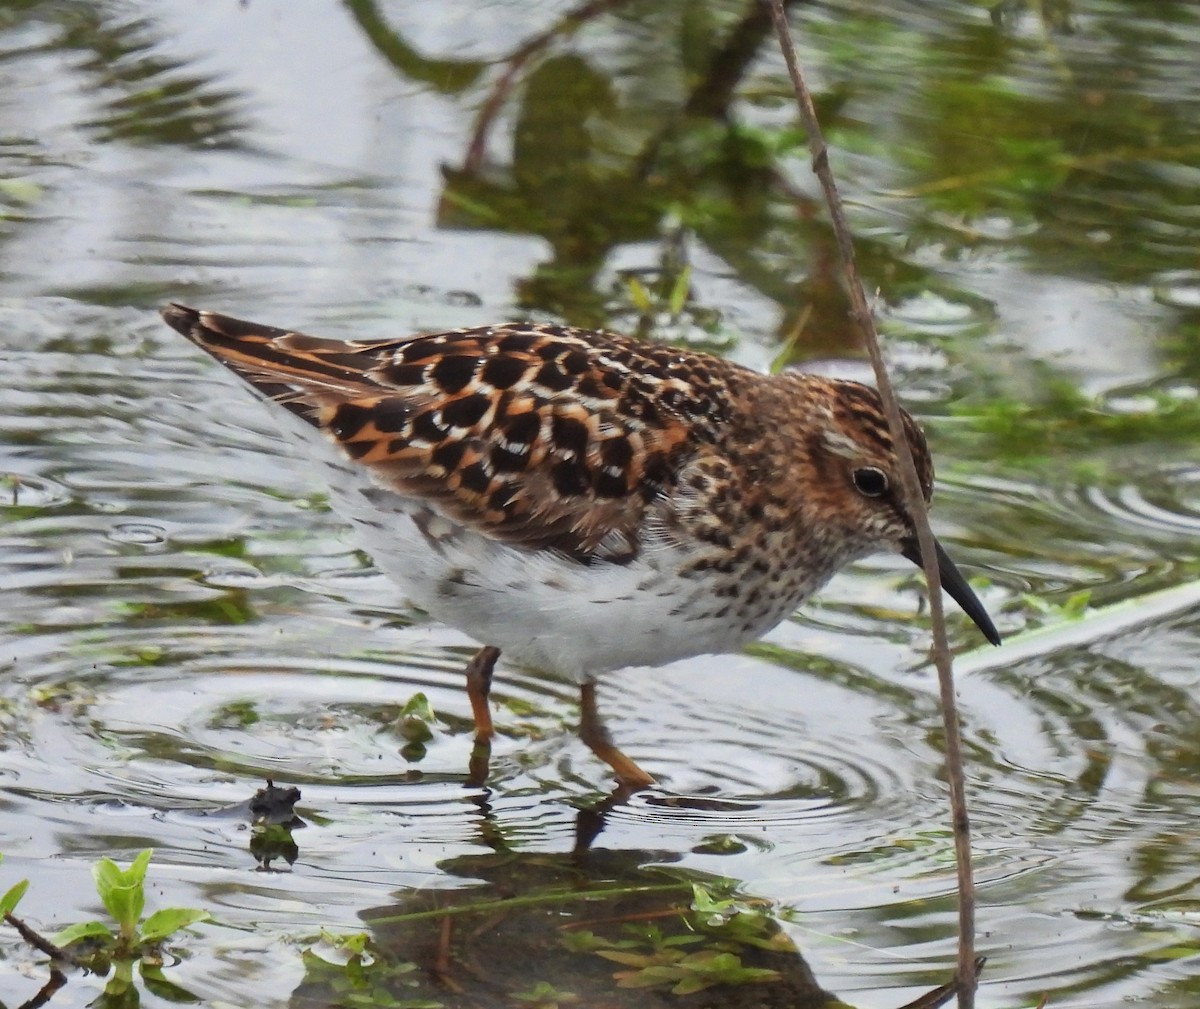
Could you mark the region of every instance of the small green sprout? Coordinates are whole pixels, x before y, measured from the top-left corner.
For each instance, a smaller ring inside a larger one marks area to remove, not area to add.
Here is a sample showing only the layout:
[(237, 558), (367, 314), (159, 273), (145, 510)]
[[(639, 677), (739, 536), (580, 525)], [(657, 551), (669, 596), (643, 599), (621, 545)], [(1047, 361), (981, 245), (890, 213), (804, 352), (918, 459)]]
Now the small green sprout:
[(97, 920), (76, 924), (61, 931), (53, 940), (56, 945), (63, 946), (90, 939), (96, 947), (95, 960), (107, 970), (106, 960), (115, 965), (115, 972), (106, 989), (107, 994), (120, 994), (132, 986), (132, 965), (141, 959), (144, 977), (148, 972), (156, 976), (159, 965), (156, 961), (157, 948), (175, 932), (212, 917), (207, 911), (190, 908), (163, 908), (142, 919), (145, 903), (145, 878), (153, 849), (146, 849), (138, 854), (127, 870), (122, 870), (112, 859), (102, 858), (93, 868), (93, 877), (102, 902), (117, 926), (115, 932), (108, 923)]
[(426, 755), (426, 744), (434, 738), (432, 726), (436, 723), (436, 715), (426, 695), (422, 692), (417, 692), (405, 703), (398, 716), (397, 725), (399, 733), (406, 741), (400, 752), (410, 762), (420, 761)]

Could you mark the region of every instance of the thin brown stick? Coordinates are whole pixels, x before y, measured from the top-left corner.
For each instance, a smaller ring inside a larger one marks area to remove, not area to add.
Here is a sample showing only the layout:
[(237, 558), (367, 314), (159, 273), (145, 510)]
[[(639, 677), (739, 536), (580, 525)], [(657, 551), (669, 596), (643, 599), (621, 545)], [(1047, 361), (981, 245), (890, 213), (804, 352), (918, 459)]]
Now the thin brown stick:
[(13, 927), (26, 942), (53, 960), (64, 962), (76, 967), (87, 970), (86, 965), (71, 953), (56, 945), (36, 931), (23, 920), (10, 913), (4, 915), (4, 921)]
[(782, 0), (769, 0), (773, 23), (792, 83), (799, 111), (807, 133), (813, 169), (820, 182), (827, 203), (848, 286), (853, 315), (862, 330), (900, 464), (901, 483), (907, 508), (913, 520), (928, 585), (934, 661), (937, 669), (945, 735), (946, 760), (958, 881), (959, 941), (956, 977), (959, 1009), (973, 1009), (977, 977), (974, 947), (974, 892), (970, 842), (970, 825), (966, 801), (961, 739), (950, 652), (946, 638), (940, 578), (937, 565), (935, 543), (897, 401), (880, 348), (878, 336), (855, 259), (852, 238), (835, 181), (829, 166), (828, 153), (811, 97), (799, 67)]

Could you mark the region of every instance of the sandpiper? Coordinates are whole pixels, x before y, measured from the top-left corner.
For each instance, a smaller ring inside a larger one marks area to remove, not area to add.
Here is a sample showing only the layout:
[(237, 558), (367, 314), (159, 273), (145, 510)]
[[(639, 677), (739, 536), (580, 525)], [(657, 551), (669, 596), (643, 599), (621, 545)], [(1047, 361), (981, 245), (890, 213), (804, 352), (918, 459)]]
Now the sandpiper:
[[(512, 323), (370, 341), (331, 341), (173, 304), (162, 311), (166, 322), (248, 382), (275, 410), (277, 419), (311, 446), (324, 470), (334, 507), (358, 528), (372, 557), (424, 611), (483, 645), (466, 670), (478, 744), (485, 746), (494, 733), (488, 699), (494, 665), (502, 651), (517, 663), (575, 677), (581, 690), (581, 738), (626, 787), (648, 786), (655, 780), (614, 745), (596, 713), (595, 682), (606, 671), (734, 650), (768, 632), (845, 565), (875, 551), (892, 551), (920, 563), (917, 541), (900, 492), (893, 444), (877, 391), (858, 383), (792, 372), (768, 376), (704, 353), (560, 325)], [(938, 544), (937, 559), (944, 587), (993, 645), (1000, 635), (963, 576)], [(921, 428), (905, 413), (906, 432), (926, 498), (932, 494), (933, 467)]]

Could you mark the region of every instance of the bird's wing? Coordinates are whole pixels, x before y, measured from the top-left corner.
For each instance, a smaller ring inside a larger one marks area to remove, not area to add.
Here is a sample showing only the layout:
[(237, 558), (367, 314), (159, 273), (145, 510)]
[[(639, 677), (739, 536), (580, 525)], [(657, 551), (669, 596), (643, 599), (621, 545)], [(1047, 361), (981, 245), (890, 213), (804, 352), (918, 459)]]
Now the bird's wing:
[(729, 406), (727, 391), (735, 367), (708, 355), (639, 343), (620, 336), (556, 326), (518, 323), (370, 342), (335, 342), (170, 304), (162, 313), (167, 322), (270, 398), (323, 431), (380, 484), (407, 497), (425, 501), (452, 520), (497, 539), (537, 549), (553, 549), (584, 563), (596, 559), (622, 563), (638, 555), (645, 510), (672, 490), (682, 464), (712, 444)]

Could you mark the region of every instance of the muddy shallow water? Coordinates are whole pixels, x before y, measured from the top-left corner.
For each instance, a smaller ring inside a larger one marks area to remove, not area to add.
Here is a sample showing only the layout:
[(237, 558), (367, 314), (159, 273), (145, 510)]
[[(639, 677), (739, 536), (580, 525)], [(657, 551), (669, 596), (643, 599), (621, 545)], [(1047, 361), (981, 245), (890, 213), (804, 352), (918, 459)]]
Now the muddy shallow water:
[[(15, 4), (0, 17), (0, 889), (30, 879), (19, 913), (46, 932), (99, 914), (90, 867), (153, 846), (149, 904), (205, 907), (215, 918), (179, 941), (167, 976), (206, 1006), (344, 1005), (349, 990), (418, 1003), (396, 963), (357, 987), (304, 955), (322, 933), (374, 932), (402, 962), (438, 956), (379, 918), (568, 887), (643, 886), (722, 885), (768, 908), (821, 987), (858, 1006), (898, 1006), (948, 978), (954, 955), (954, 884), (936, 697), (919, 582), (903, 561), (877, 557), (840, 576), (819, 598), (749, 651), (610, 676), (601, 706), (620, 745), (663, 784), (607, 811), (588, 866), (562, 865), (610, 789), (607, 772), (577, 740), (574, 686), (500, 664), (496, 685), (498, 737), (487, 788), (464, 785), (472, 738), (461, 672), (471, 641), (421, 618), (370, 565), (261, 406), (156, 318), (168, 298), (335, 337), (378, 336), (527, 316), (636, 329), (718, 348), (751, 365), (853, 356), (813, 186), (793, 136), (780, 59), (767, 39), (724, 77), (712, 70), (718, 43), (746, 23), (748, 4), (609, 3), (577, 26), (563, 3), (329, 4), (108, 2)], [(903, 398), (928, 425), (940, 476), (934, 525), (1012, 642), (993, 652), (953, 609), (977, 858), (983, 1007), (1194, 1006), (1200, 995), (1196, 570), (1200, 507), (1200, 273), (1196, 261), (1200, 17), (1189, 4), (1004, 5), (796, 3), (793, 20), (820, 99)], [(469, 985), (498, 954), (483, 932), (458, 932), (475, 968), (451, 976), (480, 1005), (552, 1004), (539, 982), (565, 986), (561, 957), (528, 963), (525, 991), (505, 969), (482, 994)], [(268, 779), (302, 789), (298, 828), (266, 860), (238, 806)], [(0, 1003), (19, 1006), (45, 980), (44, 958), (0, 929)], [(419, 691), (436, 713), (422, 753), (408, 745), (401, 711)], [(105, 982), (74, 975), (51, 1005), (89, 1005)], [(625, 920), (665, 913), (618, 903)], [(145, 1006), (173, 1000), (146, 988)]]

